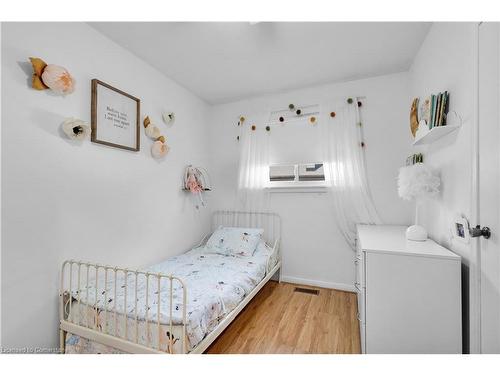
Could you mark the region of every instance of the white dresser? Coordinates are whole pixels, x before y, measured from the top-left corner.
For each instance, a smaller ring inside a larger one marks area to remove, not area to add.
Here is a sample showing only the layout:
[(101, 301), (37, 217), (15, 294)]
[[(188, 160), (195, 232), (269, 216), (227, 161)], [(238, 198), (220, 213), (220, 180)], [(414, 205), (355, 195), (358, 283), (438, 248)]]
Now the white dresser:
[(399, 226), (358, 225), (356, 261), (356, 286), (358, 293), (358, 308), (362, 353), (462, 353), (461, 282), (461, 257), (455, 254), (431, 240), (423, 242), (407, 241), (405, 237), (406, 227)]

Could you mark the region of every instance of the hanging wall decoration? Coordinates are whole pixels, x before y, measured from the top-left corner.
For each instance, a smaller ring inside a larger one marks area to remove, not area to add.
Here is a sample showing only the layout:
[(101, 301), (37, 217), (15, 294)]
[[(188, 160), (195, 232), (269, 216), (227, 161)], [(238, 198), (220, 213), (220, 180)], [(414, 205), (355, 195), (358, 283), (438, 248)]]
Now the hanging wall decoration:
[(87, 123), (82, 120), (77, 119), (73, 118), (67, 118), (62, 125), (62, 129), (67, 137), (73, 140), (77, 140), (81, 141), (88, 137), (90, 133), (90, 128)]
[(144, 129), (145, 127), (145, 132), (147, 136), (155, 141), (152, 145), (151, 149), (151, 153), (154, 158), (158, 159), (162, 158), (169, 152), (170, 148), (166, 143), (166, 139), (165, 136), (161, 135), (159, 128), (153, 124), (148, 116), (146, 116), (143, 121)]
[(162, 114), (162, 116), (163, 122), (169, 127), (173, 126), (173, 125), (175, 121), (175, 113), (173, 112), (166, 112)]
[(162, 135), (158, 127), (152, 124), (150, 120), (149, 116), (146, 116), (143, 121), (143, 123), (145, 130), (145, 134), (150, 138), (155, 140)]
[(320, 111), (319, 104), (299, 105), (293, 104), (289, 104), (288, 107), (285, 107), (270, 111), (268, 122), (271, 126), (278, 124), (283, 125), (287, 125), (293, 123), (293, 122), (305, 124), (315, 124), (318, 122), (318, 118)]
[(37, 90), (44, 90), (49, 89), (59, 94), (64, 95), (72, 93), (75, 87), (75, 81), (74, 79), (65, 68), (57, 65), (44, 63), (43, 59), (31, 57), (29, 58), (33, 68), (32, 87)]
[(244, 124), (245, 120), (246, 120), (244, 116), (240, 115), (238, 118), (237, 126), (242, 126)]
[[(211, 190), (211, 186), (209, 177), (208, 173), (205, 169), (188, 165), (186, 168), (184, 176), (184, 183), (183, 190), (188, 191), (197, 196), (201, 205), (204, 206), (203, 195), (202, 197), (203, 192)], [(200, 205), (196, 205), (197, 210)]]
[(159, 159), (163, 158), (168, 152), (169, 152), (170, 148), (166, 143), (165, 137), (164, 136), (160, 136), (153, 144), (151, 149), (151, 153), (154, 158)]
[(238, 131), (240, 134), (237, 135), (236, 139), (238, 142), (240, 141), (241, 128), (246, 120), (246, 119), (243, 115), (239, 115), (237, 125), (239, 129)]
[(412, 103), (410, 111), (410, 129), (413, 136), (414, 138), (416, 135), (416, 133), (419, 127), (418, 116), (418, 108), (419, 98), (415, 98)]
[(134, 151), (140, 151), (140, 100), (97, 79), (92, 79), (91, 113), (92, 115), (91, 128), (92, 126), (91, 141), (113, 147)]

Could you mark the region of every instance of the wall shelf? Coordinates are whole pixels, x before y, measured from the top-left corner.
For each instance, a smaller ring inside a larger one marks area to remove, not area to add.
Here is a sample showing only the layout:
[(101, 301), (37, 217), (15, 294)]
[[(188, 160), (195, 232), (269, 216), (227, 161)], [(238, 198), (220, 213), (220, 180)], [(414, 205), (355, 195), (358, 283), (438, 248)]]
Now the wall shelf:
[(418, 133), (412, 145), (419, 145), (430, 144), (445, 136), (446, 135), (451, 133), (459, 129), (461, 127), (458, 125), (446, 125), (442, 126), (438, 126), (433, 128), (424, 134), (419, 136)]

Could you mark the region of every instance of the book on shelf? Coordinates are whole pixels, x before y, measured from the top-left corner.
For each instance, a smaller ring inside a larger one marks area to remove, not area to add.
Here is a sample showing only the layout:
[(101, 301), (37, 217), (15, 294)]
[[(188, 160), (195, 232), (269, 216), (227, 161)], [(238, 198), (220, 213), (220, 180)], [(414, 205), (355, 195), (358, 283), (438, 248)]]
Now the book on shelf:
[(436, 95), (432, 95), (432, 104), (431, 121), (431, 129), (434, 127), (436, 115), (436, 108), (437, 100)]
[(445, 91), (443, 100), (444, 100), (442, 112), (441, 121), (441, 125), (446, 125), (446, 119), (448, 111), (449, 105), (449, 95), (448, 91)]
[(438, 94), (436, 95), (435, 96), (435, 102), (434, 111), (433, 122), (432, 126), (435, 127), (437, 123), (438, 108), (439, 102), (439, 94)]
[(431, 104), (430, 109), (431, 107), (430, 113), (429, 128), (430, 129), (432, 129), (433, 125), (434, 110), (435, 102), (435, 96), (433, 95), (431, 95)]
[(436, 117), (435, 126), (440, 126), (441, 111), (442, 105), (442, 101), (443, 95), (444, 94), (440, 93), (438, 95), (438, 100), (437, 113)]
[(449, 95), (448, 91), (444, 91), (446, 92), (435, 94), (437, 95), (432, 94), (431, 96), (426, 99), (427, 104), (427, 108), (424, 107), (423, 112), (424, 117), (430, 130), (434, 127), (446, 125), (446, 119), (448, 111), (449, 105)]

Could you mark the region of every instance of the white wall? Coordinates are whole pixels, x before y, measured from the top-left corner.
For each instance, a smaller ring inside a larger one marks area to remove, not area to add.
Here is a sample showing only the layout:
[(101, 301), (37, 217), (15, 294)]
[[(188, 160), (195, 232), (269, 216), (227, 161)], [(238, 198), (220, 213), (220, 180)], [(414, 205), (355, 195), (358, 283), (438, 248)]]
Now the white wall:
[[(399, 167), (403, 165), (411, 149), (411, 135), (409, 131), (408, 77), (406, 72), (349, 82), (319, 86), (220, 105), (213, 107), (210, 137), (212, 167), (211, 174), (215, 188), (212, 198), (212, 207), (233, 208), (235, 203), (239, 149), (236, 137), (238, 133), (237, 120), (241, 114), (247, 117), (246, 127), (251, 124), (252, 119), (269, 111), (288, 107), (289, 103), (306, 105), (334, 101), (345, 96), (365, 96), (362, 107), (368, 176), (375, 203), (383, 221), (388, 224), (410, 224), (414, 206), (398, 198), (396, 179)], [(354, 280), (353, 252), (347, 245), (337, 228), (329, 200), (326, 195), (315, 193), (272, 193), (270, 209), (279, 213), (283, 221), (282, 242), (284, 262), (283, 272), (286, 280), (339, 288), (352, 288)], [(315, 130), (308, 126), (302, 133), (304, 142), (296, 142), (297, 134), (287, 134), (286, 128), (278, 133), (272, 130), (271, 136), (285, 137), (283, 143), (289, 142), (289, 154), (291, 159), (302, 153), (307, 137)], [(315, 160), (289, 160), (294, 162)]]
[[(473, 259), (470, 247), (451, 240), (450, 228), (455, 214), (463, 214), (470, 218), (471, 214), (471, 185), (472, 171), (471, 156), (474, 94), (473, 87), (473, 62), (474, 56), (473, 45), (474, 25), (470, 23), (435, 23), (431, 28), (416, 57), (410, 70), (411, 97), (425, 98), (426, 96), (447, 90), (450, 94), (450, 111), (457, 111), (463, 119), (462, 128), (457, 132), (440, 140), (433, 144), (419, 148), (424, 154), (424, 161), (433, 167), (441, 175), (441, 192), (438, 198), (426, 203), (422, 217), (422, 222), (428, 230), (430, 237), (462, 256), (464, 264), (467, 268)], [(464, 303), (467, 308), (468, 295), (464, 294)], [(467, 351), (468, 342), (464, 342), (464, 347)]]
[[(58, 346), (57, 305), (59, 267), (65, 259), (74, 258), (134, 267), (154, 262), (186, 250), (199, 239), (208, 227), (208, 211), (197, 212), (187, 195), (180, 191), (183, 169), (187, 163), (206, 165), (208, 154), (208, 136), (207, 117), (209, 108), (205, 103), (84, 23), (46, 23), (42, 24), (4, 23), (2, 29), (2, 306), (2, 346), (7, 347), (54, 347)], [(152, 115), (167, 137), (172, 152), (159, 163), (150, 156), (150, 141), (141, 133), (141, 151), (137, 153), (101, 146), (87, 141), (82, 144), (73, 143), (62, 136), (59, 127), (64, 118), (73, 116), (90, 122), (90, 82), (91, 78), (98, 78), (141, 99), (141, 113)], [(28, 59), (31, 55), (42, 58), (47, 62), (65, 66), (77, 80), (77, 91), (66, 97), (55, 96), (48, 91), (34, 91), (29, 85), (31, 70)], [(167, 130), (160, 121), (161, 110), (174, 110), (177, 116), (175, 125)]]
[(424, 219), (430, 235), (439, 242), (450, 247), (450, 223), (456, 213), (463, 213), (470, 217), (471, 205), (470, 197), (471, 181), (471, 144), (470, 140), (472, 127), (474, 98), (473, 91), (473, 25), (469, 23), (434, 23), (410, 69), (411, 96), (424, 98), (429, 95), (446, 90), (450, 92), (450, 111), (457, 111), (463, 119), (463, 127), (451, 136), (443, 138), (434, 144), (420, 148), (424, 153), (425, 160), (441, 174), (442, 191), (439, 198), (427, 203)]

